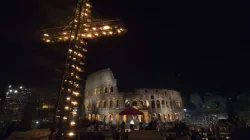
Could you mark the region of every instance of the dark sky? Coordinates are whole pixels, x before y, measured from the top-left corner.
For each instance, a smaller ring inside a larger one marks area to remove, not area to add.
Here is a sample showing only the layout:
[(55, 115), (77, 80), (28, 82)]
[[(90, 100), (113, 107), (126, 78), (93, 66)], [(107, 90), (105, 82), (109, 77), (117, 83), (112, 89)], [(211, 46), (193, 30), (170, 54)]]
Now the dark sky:
[[(195, 2), (187, 1), (183, 2), (161, 1), (148, 1), (136, 0), (132, 1), (126, 0), (92, 0), (94, 16), (106, 18), (122, 18), (128, 31), (127, 34), (121, 37), (111, 37), (94, 40), (89, 41), (89, 51), (87, 55), (84, 78), (85, 76), (99, 69), (110, 68), (113, 72), (118, 81), (119, 88), (124, 91), (128, 91), (137, 88), (169, 88), (179, 90), (186, 94), (193, 92), (206, 91), (220, 91), (226, 93), (232, 93), (249, 89), (250, 69), (249, 65), (250, 55), (249, 36), (250, 28), (250, 21), (248, 3), (211, 1), (201, 2)], [(45, 45), (37, 40), (37, 31), (42, 27), (47, 27), (66, 24), (70, 21), (75, 2), (71, 0), (45, 0), (41, 1), (33, 0), (28, 0), (24, 1), (11, 1), (1, 4), (2, 26), (1, 61), (1, 75), (2, 87), (9, 83), (20, 84), (24, 84), (31, 87), (40, 87), (50, 85), (57, 76), (54, 71), (59, 62), (63, 62), (63, 53), (66, 49), (65, 44)]]

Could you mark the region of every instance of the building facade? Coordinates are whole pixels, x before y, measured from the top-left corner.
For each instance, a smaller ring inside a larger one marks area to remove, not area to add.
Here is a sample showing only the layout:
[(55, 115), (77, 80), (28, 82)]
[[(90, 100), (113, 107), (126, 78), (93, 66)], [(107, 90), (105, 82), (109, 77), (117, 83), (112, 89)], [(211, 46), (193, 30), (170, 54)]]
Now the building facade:
[[(161, 121), (168, 121), (181, 120), (183, 117), (182, 107), (183, 109), (182, 99), (180, 93), (174, 90), (162, 89), (138, 89), (133, 93), (126, 93), (118, 92), (117, 82), (112, 73), (111, 69), (105, 69), (96, 72), (88, 77), (86, 82), (84, 104), (86, 118), (90, 120), (98, 120), (106, 123), (110, 122), (120, 124), (122, 121), (127, 122), (132, 119), (145, 122), (149, 122), (154, 119)], [(143, 112), (143, 115), (136, 116), (128, 116), (124, 115), (120, 116), (119, 113), (127, 107), (133, 107)]]

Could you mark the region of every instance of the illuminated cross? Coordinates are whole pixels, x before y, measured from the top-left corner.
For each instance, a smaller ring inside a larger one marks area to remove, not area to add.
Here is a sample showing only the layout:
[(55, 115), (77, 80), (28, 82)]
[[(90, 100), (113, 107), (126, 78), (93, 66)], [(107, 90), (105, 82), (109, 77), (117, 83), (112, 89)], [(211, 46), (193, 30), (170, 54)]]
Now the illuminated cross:
[[(72, 22), (67, 26), (52, 28), (43, 30), (42, 40), (47, 43), (64, 42), (69, 41), (69, 47), (67, 56), (65, 69), (63, 73), (60, 90), (58, 97), (58, 101), (56, 107), (56, 111), (53, 124), (58, 117), (62, 125), (67, 131), (67, 136), (73, 137), (76, 134), (75, 129), (78, 111), (78, 107), (77, 96), (80, 96), (80, 92), (79, 81), (80, 80), (79, 73), (85, 71), (81, 68), (84, 64), (83, 60), (85, 56), (84, 57), (84, 53), (87, 52), (86, 46), (87, 44), (86, 39), (96, 38), (102, 36), (123, 35), (126, 31), (122, 26), (120, 20), (109, 20), (105, 21), (98, 19), (93, 19), (91, 16), (91, 6), (88, 0), (78, 0), (74, 18)], [(62, 134), (59, 128), (59, 133), (57, 134)], [(52, 132), (54, 129), (53, 125)]]

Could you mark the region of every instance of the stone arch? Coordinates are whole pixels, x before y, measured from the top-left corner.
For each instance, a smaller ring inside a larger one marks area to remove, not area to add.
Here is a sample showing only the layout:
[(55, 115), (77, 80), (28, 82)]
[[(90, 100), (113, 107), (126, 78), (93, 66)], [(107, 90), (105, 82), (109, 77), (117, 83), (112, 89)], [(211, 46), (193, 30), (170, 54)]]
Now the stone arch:
[(108, 117), (108, 121), (112, 121), (113, 120), (112, 115), (113, 114), (109, 114)]
[(151, 101), (151, 108), (155, 108), (155, 101)]
[(133, 106), (137, 107), (137, 101), (133, 101), (132, 103), (132, 107)]
[(116, 114), (115, 116), (115, 120), (118, 124), (120, 122), (120, 118), (119, 114)]
[(91, 120), (95, 120), (95, 114), (92, 114), (92, 116)]
[(96, 116), (96, 120), (100, 121), (100, 115), (98, 113)]
[(106, 108), (106, 100), (103, 100), (103, 106), (101, 107)]
[(91, 108), (92, 108), (92, 105), (90, 100), (89, 103), (88, 107)]
[(157, 100), (157, 108), (160, 108), (160, 102), (161, 101)]
[(97, 108), (100, 108), (100, 101), (97, 101)]
[(102, 118), (103, 122), (106, 122), (106, 115), (104, 114), (103, 113)]
[(88, 119), (91, 120), (91, 114), (88, 114)]
[(150, 101), (146, 100), (146, 107), (149, 107), (149, 102)]
[(151, 99), (154, 99), (154, 95), (151, 95)]
[(173, 111), (173, 103), (174, 102), (170, 101), (170, 107)]
[(120, 101), (118, 99), (116, 102), (116, 107), (120, 107)]
[(144, 102), (141, 100), (142, 101), (138, 101), (140, 102), (139, 106), (143, 107), (144, 106)]
[(123, 122), (125, 122), (126, 124), (127, 120), (127, 116), (125, 115), (123, 115), (123, 120), (122, 118)]
[(110, 89), (111, 93), (115, 92), (114, 91), (113, 85)]
[(107, 93), (107, 87), (104, 87), (104, 93)]
[(168, 120), (167, 119), (167, 115), (165, 113), (164, 115), (164, 121)]
[(97, 93), (97, 88), (95, 88), (94, 91), (94, 95), (98, 94)]
[(165, 103), (163, 99), (162, 102), (162, 108), (165, 107)]
[(161, 113), (158, 113), (157, 115), (157, 119), (161, 121)]
[(113, 100), (110, 100), (110, 108), (113, 108)]

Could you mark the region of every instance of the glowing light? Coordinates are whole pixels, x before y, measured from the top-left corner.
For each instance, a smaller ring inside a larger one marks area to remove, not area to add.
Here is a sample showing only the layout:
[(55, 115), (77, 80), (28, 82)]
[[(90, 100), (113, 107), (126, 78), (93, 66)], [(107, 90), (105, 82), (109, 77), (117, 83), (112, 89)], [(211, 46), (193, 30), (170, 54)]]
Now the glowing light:
[(72, 49), (69, 49), (69, 52), (72, 52)]
[(44, 36), (48, 37), (49, 35), (48, 34), (44, 34)]
[(87, 37), (92, 37), (92, 34), (88, 34)]
[(85, 4), (87, 5), (85, 6), (90, 7), (90, 4), (88, 3)]
[(79, 94), (79, 92), (73, 92), (74, 95), (78, 96)]
[(19, 91), (15, 90), (14, 93), (17, 93)]
[(102, 32), (104, 36), (105, 34), (106, 36), (106, 32)]
[(73, 21), (77, 22), (79, 21), (75, 20)]
[(74, 121), (71, 121), (70, 125), (73, 126), (76, 124)]
[(43, 105), (42, 108), (45, 109), (50, 107), (47, 105)]
[(99, 36), (99, 34), (97, 33), (93, 34), (96, 36)]
[(91, 28), (94, 30), (96, 30), (96, 27)]
[(81, 49), (85, 52), (86, 52), (88, 51), (84, 48)]
[(9, 85), (9, 88), (13, 87), (11, 86), (13, 85)]
[(69, 101), (70, 99), (70, 97), (67, 97), (66, 100)]
[(13, 90), (9, 90), (9, 92), (13, 92)]
[(39, 121), (36, 121), (36, 124), (39, 124)]
[(68, 32), (63, 32), (63, 35), (66, 35), (67, 33)]
[(72, 113), (73, 115), (77, 115), (77, 112), (73, 111)]
[(73, 105), (77, 105), (78, 103), (75, 101), (71, 102)]
[(110, 26), (103, 26), (103, 30), (106, 30), (110, 29)]
[(24, 87), (21, 86), (18, 88), (22, 89)]
[(110, 35), (114, 34), (112, 33), (114, 32), (109, 32)]
[(185, 113), (187, 110), (187, 109), (183, 109)]
[(69, 107), (67, 106), (65, 106), (65, 110), (69, 110)]
[(49, 40), (48, 38), (46, 41), (47, 43), (51, 41)]
[(67, 120), (67, 117), (64, 116), (63, 119), (66, 120)]
[(74, 136), (74, 133), (73, 132), (69, 132), (68, 134), (70, 137)]

